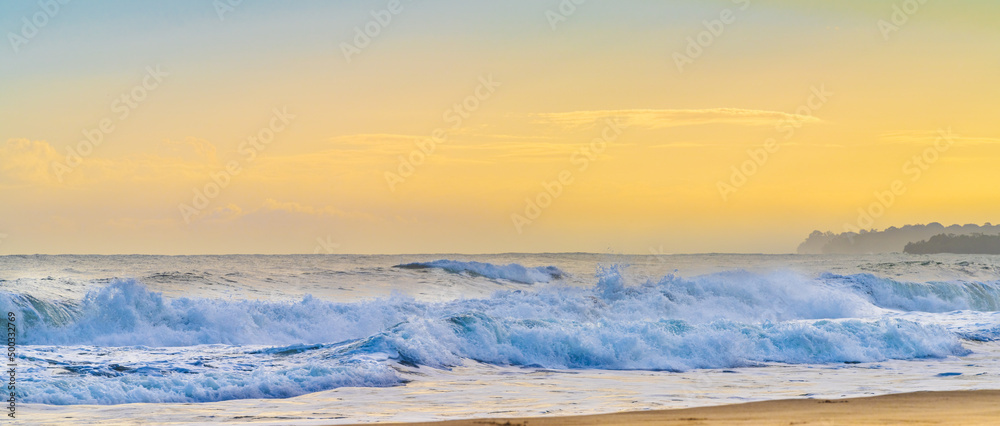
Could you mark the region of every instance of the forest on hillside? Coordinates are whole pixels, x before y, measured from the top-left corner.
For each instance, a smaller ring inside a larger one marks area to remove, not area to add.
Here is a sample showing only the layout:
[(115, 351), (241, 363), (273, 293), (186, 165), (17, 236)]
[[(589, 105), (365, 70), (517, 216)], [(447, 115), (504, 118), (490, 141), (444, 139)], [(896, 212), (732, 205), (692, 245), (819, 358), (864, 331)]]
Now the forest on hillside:
[(1000, 225), (994, 225), (987, 223), (981, 226), (974, 224), (944, 226), (936, 222), (928, 224), (908, 225), (901, 227), (891, 227), (881, 231), (874, 230), (863, 230), (859, 232), (847, 232), (841, 233), (814, 231), (798, 247), (797, 251), (801, 254), (863, 254), (874, 253), (903, 252), (907, 244), (924, 241), (941, 234), (959, 236), (963, 235), (982, 234), (993, 235), (1000, 234)]
[(1000, 254), (1000, 235), (992, 235), (976, 234), (966, 235), (938, 234), (924, 241), (909, 243), (904, 247), (904, 252), (912, 254), (927, 254), (944, 253), (967, 254)]

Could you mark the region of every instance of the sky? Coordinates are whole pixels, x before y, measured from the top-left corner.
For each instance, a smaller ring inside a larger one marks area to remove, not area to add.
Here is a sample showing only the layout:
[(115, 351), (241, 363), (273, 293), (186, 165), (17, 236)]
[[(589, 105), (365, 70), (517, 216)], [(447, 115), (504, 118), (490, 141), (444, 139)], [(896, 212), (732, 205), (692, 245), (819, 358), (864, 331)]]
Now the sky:
[(487, 1), (87, 1), (43, 0), (0, 3), (0, 254), (455, 253), (550, 252), (675, 253), (788, 253), (813, 230), (840, 232), (938, 221), (944, 224), (997, 222), (1000, 211), (1000, 101), (1000, 3), (993, 1), (798, 1), (776, 0), (660, 1), (535, 0)]

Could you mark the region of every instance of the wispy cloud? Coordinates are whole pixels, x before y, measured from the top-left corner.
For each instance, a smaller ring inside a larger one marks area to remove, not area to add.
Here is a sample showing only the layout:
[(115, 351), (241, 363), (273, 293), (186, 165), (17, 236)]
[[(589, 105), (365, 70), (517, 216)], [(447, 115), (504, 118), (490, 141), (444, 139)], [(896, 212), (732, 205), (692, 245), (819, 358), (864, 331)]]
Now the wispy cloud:
[(0, 186), (7, 184), (35, 184), (48, 183), (53, 179), (49, 171), (50, 163), (61, 158), (55, 148), (45, 141), (35, 141), (23, 138), (9, 139), (4, 143), (0, 145)]
[(345, 219), (372, 222), (377, 222), (384, 219), (372, 214), (361, 212), (348, 212), (329, 206), (318, 207), (293, 201), (281, 201), (270, 198), (266, 198), (257, 208), (245, 209), (234, 203), (229, 204), (211, 209), (198, 216), (195, 220), (199, 222), (221, 223), (242, 220), (299, 222), (304, 221), (320, 221), (332, 219)]
[(558, 113), (547, 113), (533, 114), (537, 122), (558, 125), (568, 128), (587, 127), (595, 125), (606, 119), (617, 119), (625, 126), (651, 129), (708, 124), (730, 124), (754, 126), (771, 126), (780, 120), (793, 120), (805, 123), (818, 123), (822, 121), (815, 117), (792, 114), (783, 112), (732, 108), (714, 108), (710, 109), (645, 109), (581, 111)]
[(356, 134), (336, 136), (329, 138), (330, 143), (340, 146), (347, 146), (358, 145), (360, 146), (393, 143), (411, 143), (425, 136), (397, 134), (379, 133), (372, 133), (368, 134)]
[[(901, 131), (879, 135), (878, 140), (884, 144), (924, 144), (933, 142), (942, 137), (941, 133), (937, 131)], [(1000, 138), (990, 137), (982, 137), (959, 135), (953, 135), (949, 138), (956, 143), (967, 145), (995, 145), (1000, 144)]]

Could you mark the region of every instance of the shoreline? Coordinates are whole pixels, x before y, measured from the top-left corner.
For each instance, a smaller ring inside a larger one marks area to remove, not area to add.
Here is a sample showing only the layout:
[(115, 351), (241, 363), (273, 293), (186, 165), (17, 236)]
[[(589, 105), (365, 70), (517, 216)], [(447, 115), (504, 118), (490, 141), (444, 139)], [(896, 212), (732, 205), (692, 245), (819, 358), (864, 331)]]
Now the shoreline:
[(431, 426), (534, 425), (550, 426), (589, 425), (596, 426), (626, 424), (655, 425), (691, 425), (772, 424), (776, 425), (843, 424), (887, 425), (892, 424), (997, 424), (1000, 420), (1000, 390), (975, 390), (971, 391), (926, 391), (844, 399), (787, 399), (703, 407), (663, 410), (634, 411), (591, 415), (511, 418), (479, 418), (425, 422), (399, 423), (378, 423), (382, 425), (414, 426), (425, 425)]

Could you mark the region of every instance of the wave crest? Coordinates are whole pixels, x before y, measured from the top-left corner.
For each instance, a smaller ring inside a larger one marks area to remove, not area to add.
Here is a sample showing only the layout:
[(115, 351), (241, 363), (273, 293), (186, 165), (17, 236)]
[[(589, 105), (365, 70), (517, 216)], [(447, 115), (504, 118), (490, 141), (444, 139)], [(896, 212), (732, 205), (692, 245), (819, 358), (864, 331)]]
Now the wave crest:
[[(525, 290), (502, 290), (489, 297), (432, 303), (401, 296), (348, 303), (329, 302), (307, 296), (295, 302), (168, 298), (133, 280), (119, 280), (89, 293), (80, 301), (49, 301), (0, 291), (0, 310), (15, 311), (22, 320), (19, 335), (21, 361), (34, 381), (24, 401), (60, 404), (94, 403), (212, 401), (228, 399), (286, 397), (343, 386), (388, 386), (404, 382), (395, 371), (398, 364), (449, 367), (471, 360), (489, 364), (557, 368), (637, 369), (678, 371), (696, 368), (729, 368), (773, 362), (802, 364), (910, 359), (968, 354), (959, 339), (992, 340), (998, 335), (995, 322), (981, 321), (949, 331), (935, 322), (940, 310), (962, 307), (994, 308), (996, 284), (912, 284), (863, 275), (808, 278), (792, 273), (757, 274), (738, 270), (687, 278), (672, 275), (631, 284), (618, 266), (600, 270), (594, 287), (540, 286)], [(103, 355), (77, 360), (89, 351), (106, 352), (128, 345), (127, 351), (167, 351), (167, 355), (144, 356), (134, 365), (109, 364), (120, 357)], [(886, 309), (928, 311), (914, 321)], [(178, 361), (188, 349), (197, 355)], [(53, 374), (53, 364), (65, 371)]]
[(467, 262), (450, 260), (438, 260), (429, 262), (418, 262), (396, 265), (397, 268), (412, 269), (439, 269), (453, 273), (462, 273), (494, 279), (500, 279), (525, 284), (546, 283), (563, 277), (564, 272), (555, 266), (533, 267), (529, 268), (515, 263), (504, 265), (497, 265), (489, 263), (471, 261)]
[(997, 283), (975, 282), (936, 282), (924, 283), (902, 282), (869, 274), (840, 275), (825, 273), (820, 278), (845, 284), (875, 305), (884, 308), (908, 311), (937, 312), (945, 312), (957, 310), (972, 310), (988, 312), (1000, 310), (1000, 287)]

